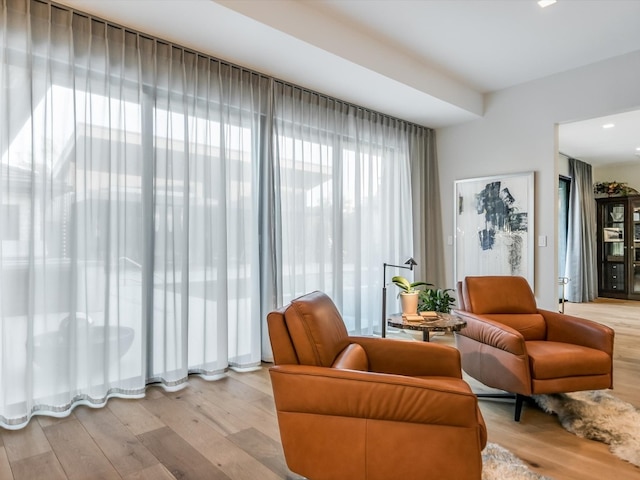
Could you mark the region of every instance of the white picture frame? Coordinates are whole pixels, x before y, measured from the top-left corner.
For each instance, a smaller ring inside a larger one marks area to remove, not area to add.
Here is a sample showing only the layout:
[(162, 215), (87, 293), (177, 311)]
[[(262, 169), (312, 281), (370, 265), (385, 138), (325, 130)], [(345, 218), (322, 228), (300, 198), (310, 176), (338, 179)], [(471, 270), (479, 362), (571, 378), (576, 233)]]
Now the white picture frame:
[(456, 283), (468, 276), (497, 275), (515, 275), (525, 277), (534, 290), (534, 172), (520, 173), (456, 180), (454, 191), (454, 234), (454, 275)]
[(603, 236), (604, 242), (624, 242), (623, 232), (622, 228), (603, 228)]

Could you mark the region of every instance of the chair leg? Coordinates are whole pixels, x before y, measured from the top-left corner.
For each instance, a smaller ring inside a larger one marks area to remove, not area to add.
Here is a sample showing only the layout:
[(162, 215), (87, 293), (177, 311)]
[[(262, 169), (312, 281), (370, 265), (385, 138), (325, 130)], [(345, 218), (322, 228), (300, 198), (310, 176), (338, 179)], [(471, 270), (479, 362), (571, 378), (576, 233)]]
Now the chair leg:
[(498, 399), (502, 398), (511, 399), (515, 399), (515, 410), (514, 421), (519, 422), (521, 415), (523, 403), (527, 396), (519, 394), (505, 393), (476, 393), (476, 398), (494, 398)]
[(516, 394), (515, 397), (515, 413), (514, 420), (517, 422), (521, 421), (520, 420), (523, 402), (525, 398), (526, 397), (520, 394)]

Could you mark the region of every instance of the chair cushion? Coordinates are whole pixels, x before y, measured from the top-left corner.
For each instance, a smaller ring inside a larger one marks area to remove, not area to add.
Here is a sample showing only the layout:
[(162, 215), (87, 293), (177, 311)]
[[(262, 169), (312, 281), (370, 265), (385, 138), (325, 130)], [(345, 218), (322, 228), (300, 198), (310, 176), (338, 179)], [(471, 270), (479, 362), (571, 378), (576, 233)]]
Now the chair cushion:
[(540, 314), (485, 314), (482, 316), (506, 325), (520, 332), (526, 341), (533, 340), (546, 340), (546, 323), (543, 316)]
[(368, 371), (369, 367), (367, 354), (362, 346), (356, 343), (352, 343), (345, 348), (337, 357), (332, 366), (333, 368), (355, 370)]
[(460, 393), (472, 393), (472, 390), (470, 386), (465, 380), (451, 377), (431, 376), (417, 376), (412, 378), (418, 378), (423, 380), (434, 381), (443, 388), (449, 389), (451, 391), (456, 391)]
[(343, 351), (350, 343), (346, 327), (341, 316), (332, 300), (324, 293), (316, 291), (292, 300), (290, 305), (285, 311), (285, 321), (300, 364), (305, 365), (331, 367), (339, 353)]
[(286, 324), (284, 314), (285, 309), (283, 308), (270, 312), (267, 316), (267, 320), (269, 335), (275, 365), (286, 364), (299, 364), (294, 347), (289, 334)]
[(516, 276), (487, 276), (475, 277), (465, 277), (463, 284), (463, 293), (466, 310), (476, 314), (500, 314), (505, 313), (526, 314), (537, 313), (537, 308), (535, 298), (528, 283), (525, 278)]
[(534, 379), (550, 379), (568, 377), (607, 374), (611, 372), (611, 357), (605, 352), (578, 345), (548, 341), (527, 341), (526, 346), (530, 364), (531, 374)]

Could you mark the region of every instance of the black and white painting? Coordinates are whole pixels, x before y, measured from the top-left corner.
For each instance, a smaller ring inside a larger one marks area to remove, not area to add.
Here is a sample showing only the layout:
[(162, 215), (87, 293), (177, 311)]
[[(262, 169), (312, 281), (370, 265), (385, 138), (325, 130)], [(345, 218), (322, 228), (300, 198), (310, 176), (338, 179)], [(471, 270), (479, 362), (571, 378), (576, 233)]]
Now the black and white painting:
[(516, 275), (525, 277), (533, 289), (533, 230), (534, 172), (460, 180), (455, 182), (455, 255), (454, 260), (456, 281), (470, 275)]

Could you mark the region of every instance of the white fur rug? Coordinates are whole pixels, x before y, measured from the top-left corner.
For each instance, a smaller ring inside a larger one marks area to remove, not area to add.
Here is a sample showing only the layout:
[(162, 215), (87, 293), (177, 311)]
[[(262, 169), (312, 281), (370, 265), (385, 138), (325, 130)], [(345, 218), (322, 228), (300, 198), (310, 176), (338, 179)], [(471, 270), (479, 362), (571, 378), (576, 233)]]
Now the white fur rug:
[(488, 443), (482, 453), (483, 467), (482, 476), (482, 480), (551, 480), (550, 478), (541, 475), (534, 472), (521, 460), (509, 451), (497, 444), (492, 443)]
[(565, 394), (547, 395), (537, 395), (532, 397), (545, 412), (557, 414), (561, 424), (566, 430), (581, 437), (599, 441), (608, 444), (611, 452), (618, 457), (640, 467), (640, 412), (632, 405), (616, 398), (605, 390), (597, 390)]

